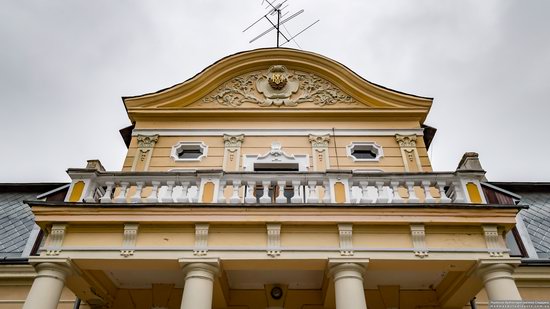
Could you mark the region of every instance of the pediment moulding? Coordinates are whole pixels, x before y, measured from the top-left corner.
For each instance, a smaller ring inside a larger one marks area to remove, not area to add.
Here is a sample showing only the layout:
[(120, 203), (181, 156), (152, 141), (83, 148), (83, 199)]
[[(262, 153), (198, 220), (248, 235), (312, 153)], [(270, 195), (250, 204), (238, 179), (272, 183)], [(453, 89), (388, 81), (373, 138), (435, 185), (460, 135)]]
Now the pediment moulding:
[(415, 111), (426, 115), (432, 103), (432, 99), (398, 92), (369, 82), (338, 62), (314, 53), (284, 48), (266, 48), (239, 53), (224, 58), (210, 66), (194, 77), (184, 82), (155, 93), (123, 98), (131, 119), (133, 114), (145, 111), (164, 110), (176, 111), (184, 109), (189, 110), (198, 110), (207, 108), (224, 109), (270, 107), (296, 110), (300, 108), (321, 109), (341, 107), (353, 109), (390, 110), (400, 110)]

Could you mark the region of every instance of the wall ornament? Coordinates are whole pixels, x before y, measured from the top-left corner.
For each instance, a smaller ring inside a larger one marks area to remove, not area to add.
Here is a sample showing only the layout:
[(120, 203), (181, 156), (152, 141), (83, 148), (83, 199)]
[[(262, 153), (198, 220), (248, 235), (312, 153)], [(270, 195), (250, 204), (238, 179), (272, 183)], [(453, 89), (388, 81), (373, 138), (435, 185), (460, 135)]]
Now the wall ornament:
[(203, 99), (203, 103), (209, 103), (214, 102), (226, 106), (237, 107), (245, 103), (252, 103), (262, 107), (273, 106), (285, 106), (292, 107), (297, 106), (302, 103), (310, 102), (320, 106), (331, 105), (338, 103), (357, 104), (355, 99), (338, 88), (330, 82), (312, 73), (297, 71), (290, 71), (283, 65), (273, 65), (266, 71), (257, 71), (236, 77), (225, 83), (214, 92)]

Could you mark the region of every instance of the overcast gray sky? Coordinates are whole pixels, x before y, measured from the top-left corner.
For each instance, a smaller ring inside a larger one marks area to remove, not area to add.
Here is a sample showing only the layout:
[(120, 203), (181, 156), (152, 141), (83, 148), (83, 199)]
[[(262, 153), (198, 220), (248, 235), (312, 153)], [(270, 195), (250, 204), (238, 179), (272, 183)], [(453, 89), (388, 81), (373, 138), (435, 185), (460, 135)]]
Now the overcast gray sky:
[[(242, 33), (243, 29), (264, 13), (259, 0), (220, 1), (148, 0), (49, 0), (2, 0), (0, 11), (0, 130), (3, 140), (0, 153), (0, 182), (47, 181), (68, 181), (65, 170), (70, 167), (83, 167), (87, 159), (98, 158), (110, 170), (120, 170), (126, 151), (118, 130), (130, 124), (120, 98), (156, 91), (188, 79), (220, 58), (239, 51), (274, 45), (274, 36), (267, 36), (251, 45), (247, 42), (267, 25), (263, 24), (250, 33)], [(319, 53), (344, 64), (368, 80), (396, 90), (435, 98), (427, 123), (439, 130), (429, 152), (435, 170), (454, 170), (464, 151), (477, 151), (491, 181), (550, 181), (550, 101), (550, 0), (405, 0), (319, 1), (289, 0), (291, 10), (305, 9), (305, 13), (287, 25), (288, 30), (293, 33), (318, 18), (322, 20), (296, 40), (302, 49)]]

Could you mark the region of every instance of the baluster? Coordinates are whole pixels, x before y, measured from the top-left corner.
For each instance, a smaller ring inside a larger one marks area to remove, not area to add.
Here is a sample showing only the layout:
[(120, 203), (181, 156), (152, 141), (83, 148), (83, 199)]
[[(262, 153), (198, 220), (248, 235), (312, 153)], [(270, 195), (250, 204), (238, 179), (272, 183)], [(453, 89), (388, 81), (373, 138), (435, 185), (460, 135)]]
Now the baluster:
[(88, 203), (94, 203), (96, 202), (95, 198), (95, 194), (97, 190), (97, 186), (95, 182), (90, 182), (88, 190), (88, 194), (86, 196), (83, 200)]
[(454, 194), (454, 203), (465, 203), (466, 201), (464, 193), (462, 189), (462, 185), (460, 181), (453, 181), (452, 183)]
[(293, 196), (291, 199), (291, 203), (303, 203), (303, 200), (300, 194), (300, 188), (301, 182), (298, 180), (294, 180), (292, 181), (293, 191)]
[(241, 198), (239, 196), (239, 189), (241, 184), (241, 180), (234, 180), (232, 181), (233, 185), (233, 190), (232, 195), (230, 199), (230, 203), (235, 204), (239, 203), (241, 200)]
[(409, 197), (407, 201), (407, 203), (418, 203), (420, 202), (419, 198), (416, 195), (414, 188), (415, 182), (413, 181), (406, 181), (406, 186), (408, 191)]
[(167, 181), (166, 184), (167, 184), (167, 188), (165, 193), (161, 198), (161, 202), (164, 203), (170, 203), (174, 201), (172, 194), (173, 194), (173, 189), (175, 185), (175, 181)]
[(287, 203), (287, 199), (285, 195), (284, 194), (286, 183), (286, 181), (284, 180), (279, 180), (281, 181), (277, 181), (278, 188), (279, 190), (278, 195), (276, 198), (275, 202), (279, 204)]
[(144, 182), (136, 182), (136, 191), (134, 195), (130, 198), (130, 202), (133, 203), (140, 203), (141, 201), (141, 195), (144, 184)]
[(422, 181), (421, 183), (424, 190), (425, 198), (424, 202), (427, 203), (435, 203), (435, 199), (432, 195), (430, 190), (431, 182), (432, 181)]
[(106, 182), (107, 187), (105, 193), (100, 199), (100, 203), (111, 203), (112, 201), (111, 197), (114, 186), (115, 185), (114, 182)]
[(440, 203), (450, 203), (453, 201), (448, 197), (447, 196), (444, 188), (446, 184), (446, 181), (437, 181), (436, 184), (439, 190), (440, 197), (439, 202)]
[(225, 197), (225, 190), (227, 183), (227, 181), (225, 180), (221, 180), (219, 181), (218, 194), (218, 203), (226, 203), (228, 202)]
[(121, 182), (120, 192), (119, 193), (117, 197), (113, 199), (113, 202), (116, 203), (124, 203), (128, 200), (126, 200), (126, 196), (128, 189), (129, 183), (127, 182)]
[(262, 181), (263, 191), (263, 193), (261, 197), (260, 198), (260, 203), (271, 203), (271, 199), (269, 196), (269, 187), (271, 183), (271, 181)]
[(182, 190), (182, 194), (174, 199), (176, 200), (174, 201), (181, 203), (188, 203), (189, 201), (189, 197), (188, 193), (190, 182), (188, 181), (182, 181), (181, 184)]
[(309, 190), (309, 194), (307, 200), (308, 203), (318, 203), (319, 201), (319, 199), (316, 190), (317, 181), (308, 181)]
[(360, 181), (359, 183), (361, 187), (362, 192), (362, 196), (360, 200), (360, 203), (372, 203), (376, 200), (370, 196), (368, 188), (368, 181)]
[(376, 201), (378, 203), (388, 203), (390, 199), (390, 198), (387, 193), (388, 192), (384, 190), (384, 182), (382, 181), (379, 181), (375, 182), (378, 192), (378, 197)]
[(158, 181), (152, 181), (152, 190), (150, 194), (146, 199), (146, 202), (149, 203), (157, 203), (158, 201), (158, 191), (160, 184), (160, 182)]
[(331, 188), (330, 183), (328, 180), (324, 180), (323, 182), (324, 192), (323, 199), (323, 203), (331, 203)]
[(397, 181), (391, 181), (390, 184), (392, 188), (393, 194), (392, 198), (391, 203), (403, 203), (404, 201), (404, 199), (400, 196), (399, 191), (399, 182)]
[(256, 197), (254, 194), (256, 183), (255, 181), (248, 181), (247, 184), (248, 185), (247, 189), (247, 193), (245, 199), (245, 203), (256, 203), (257, 201)]

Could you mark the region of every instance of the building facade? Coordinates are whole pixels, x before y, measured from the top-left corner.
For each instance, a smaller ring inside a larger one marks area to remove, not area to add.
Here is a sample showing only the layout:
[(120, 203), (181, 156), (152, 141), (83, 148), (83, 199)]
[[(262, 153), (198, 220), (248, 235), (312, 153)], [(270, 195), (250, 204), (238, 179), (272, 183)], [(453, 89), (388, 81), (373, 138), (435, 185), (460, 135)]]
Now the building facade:
[(521, 301), (523, 296), (512, 276), (522, 258), (510, 255), (504, 236), (514, 228), (521, 204), (490, 202), (483, 170), (476, 153), (466, 153), (454, 172), (433, 172), (426, 152), (435, 130), (424, 124), (433, 99), (398, 92), (366, 81), (341, 64), (317, 54), (289, 49), (275, 48), (243, 52), (222, 59), (189, 80), (159, 92), (123, 99), (132, 125), (127, 131), (128, 152), (121, 171), (105, 171), (100, 162), (91, 159), (85, 168), (69, 168), (71, 183), (63, 201), (29, 201), (37, 223), (47, 235), (39, 255), (28, 258), (37, 274), (23, 309), (56, 309), (64, 286), (84, 302), (81, 307), (103, 308), (262, 309), (266, 308), (305, 309), (424, 308), (463, 308), (477, 295), (485, 301)]

